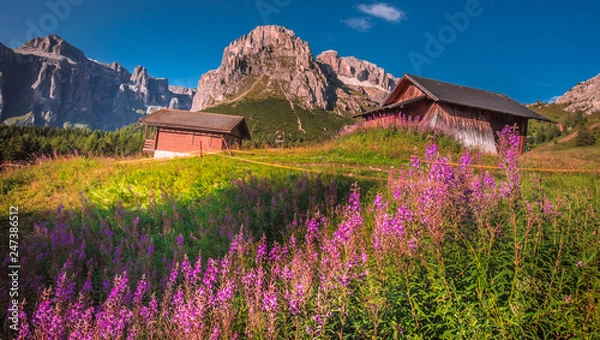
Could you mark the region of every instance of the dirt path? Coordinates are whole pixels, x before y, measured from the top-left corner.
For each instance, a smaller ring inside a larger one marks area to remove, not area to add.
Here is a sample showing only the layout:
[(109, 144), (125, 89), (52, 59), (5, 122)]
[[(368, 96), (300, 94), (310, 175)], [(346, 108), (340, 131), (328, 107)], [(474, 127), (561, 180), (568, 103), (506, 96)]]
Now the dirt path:
[(264, 76), (265, 75), (261, 76), (246, 90), (239, 94), (235, 97), (225, 101), (221, 103), (223, 104), (228, 104), (236, 101), (244, 97), (252, 91), (262, 80)]

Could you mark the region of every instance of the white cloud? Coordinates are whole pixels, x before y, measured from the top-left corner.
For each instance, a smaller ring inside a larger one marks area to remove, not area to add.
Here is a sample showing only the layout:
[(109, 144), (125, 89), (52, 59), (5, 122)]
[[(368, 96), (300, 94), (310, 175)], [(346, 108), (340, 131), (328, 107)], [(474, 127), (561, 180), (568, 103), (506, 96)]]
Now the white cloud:
[(357, 6), (360, 11), (367, 14), (375, 17), (380, 18), (392, 23), (397, 23), (406, 18), (406, 14), (402, 11), (388, 4), (384, 3), (376, 3), (371, 5), (361, 4)]
[(372, 25), (367, 19), (361, 18), (348, 18), (350, 19), (343, 20), (341, 21), (356, 30), (362, 32), (366, 32), (371, 29)]

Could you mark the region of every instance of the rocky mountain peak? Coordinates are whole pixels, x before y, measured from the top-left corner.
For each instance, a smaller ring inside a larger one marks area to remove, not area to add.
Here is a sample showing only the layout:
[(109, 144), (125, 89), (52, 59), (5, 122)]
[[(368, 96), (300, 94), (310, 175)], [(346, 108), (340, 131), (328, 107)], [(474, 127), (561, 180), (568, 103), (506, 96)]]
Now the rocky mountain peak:
[(384, 69), (370, 62), (353, 57), (341, 57), (337, 51), (333, 50), (328, 50), (317, 56), (316, 60), (322, 65), (329, 77), (335, 77), (346, 85), (356, 90), (374, 102), (381, 103), (395, 87), (398, 81), (393, 75), (386, 73)]
[(199, 110), (222, 103), (229, 97), (234, 95), (251, 85), (247, 80), (258, 77), (267, 77), (270, 84), (276, 87), (280, 87), (281, 93), (285, 94), (286, 99), (293, 100), (306, 107), (320, 107), (324, 109), (332, 109), (335, 92), (320, 66), (315, 60), (307, 43), (296, 36), (294, 32), (281, 26), (259, 26), (248, 34), (236, 40), (225, 48), (221, 64), (217, 70), (209, 72), (200, 79), (197, 93), (194, 99), (193, 110)]
[(132, 75), (127, 69), (120, 64), (116, 62), (114, 62), (109, 65), (110, 68), (116, 72), (119, 76), (119, 80), (123, 83), (127, 83), (131, 79)]
[(600, 73), (597, 76), (586, 81), (578, 84), (573, 88), (557, 99), (557, 103), (567, 105), (566, 110), (571, 112), (582, 111), (589, 114), (600, 111)]
[(83, 60), (85, 56), (83, 52), (67, 42), (62, 38), (53, 34), (42, 38), (35, 38), (24, 43), (18, 50), (33, 53), (42, 53), (59, 56), (63, 56), (75, 61)]
[(141, 85), (149, 79), (149, 76), (146, 68), (140, 65), (139, 65), (135, 67), (135, 68), (132, 75), (131, 76), (131, 81), (135, 84)]
[(36, 125), (61, 126), (66, 123), (86, 125), (93, 128), (112, 129), (135, 122), (143, 115), (157, 107), (171, 107), (190, 110), (194, 91), (170, 92), (167, 78), (153, 78), (144, 67), (137, 66), (133, 75), (119, 63), (106, 64), (86, 58), (84, 53), (56, 35), (51, 35), (46, 37), (33, 39), (16, 49), (10, 49), (0, 46), (0, 122), (10, 118), (32, 113), (33, 121)]
[(337, 74), (338, 77), (353, 78), (361, 82), (367, 82), (375, 86), (381, 87), (383, 90), (390, 91), (394, 88), (398, 79), (393, 76), (393, 75), (386, 73), (384, 69), (372, 63), (352, 56), (346, 57), (340, 57), (338, 52), (334, 50), (330, 50), (324, 52), (317, 56), (317, 61), (324, 65), (328, 71)]

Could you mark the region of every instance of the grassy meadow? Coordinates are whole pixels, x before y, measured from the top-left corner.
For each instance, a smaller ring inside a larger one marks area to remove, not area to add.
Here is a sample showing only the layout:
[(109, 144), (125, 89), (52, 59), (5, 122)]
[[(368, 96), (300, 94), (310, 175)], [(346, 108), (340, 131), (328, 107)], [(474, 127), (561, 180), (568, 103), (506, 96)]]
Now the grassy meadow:
[[(312, 146), (280, 149), (249, 149), (233, 153), (165, 161), (76, 157), (42, 161), (34, 166), (10, 169), (0, 174), (1, 218), (8, 218), (9, 206), (19, 206), (19, 247), (21, 264), (19, 332), (9, 329), (6, 285), (0, 288), (0, 314), (5, 321), (2, 338), (43, 339), (139, 339), (336, 338), (341, 339), (520, 338), (600, 338), (600, 181), (598, 148), (537, 149), (517, 157), (514, 138), (506, 131), (499, 158), (468, 152), (447, 136), (402, 129), (362, 131)], [(9, 242), (3, 232), (1, 242)]]

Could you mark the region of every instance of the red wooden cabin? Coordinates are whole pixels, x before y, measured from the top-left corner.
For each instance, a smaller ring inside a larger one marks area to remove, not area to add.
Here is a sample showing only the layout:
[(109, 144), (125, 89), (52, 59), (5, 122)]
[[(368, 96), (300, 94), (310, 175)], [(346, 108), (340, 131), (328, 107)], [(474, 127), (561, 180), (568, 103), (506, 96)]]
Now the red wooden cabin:
[(497, 152), (498, 133), (507, 125), (512, 126), (517, 125), (521, 141), (521, 150), (523, 150), (526, 142), (528, 119), (534, 119), (551, 122), (549, 120), (505, 95), (406, 74), (384, 102), (381, 107), (375, 110), (355, 115), (354, 119), (371, 120), (401, 113), (405, 115), (420, 118), (420, 123), (430, 128), (442, 131), (455, 137), (467, 147), (478, 149), (484, 152), (493, 153)]
[[(180, 156), (199, 155), (211, 152), (240, 148), (243, 140), (251, 138), (246, 122), (244, 117), (229, 115), (166, 109), (162, 109), (141, 119), (141, 123), (146, 125), (145, 134), (144, 152), (153, 153), (155, 158), (171, 158)], [(153, 139), (147, 139), (148, 126), (157, 127)]]

